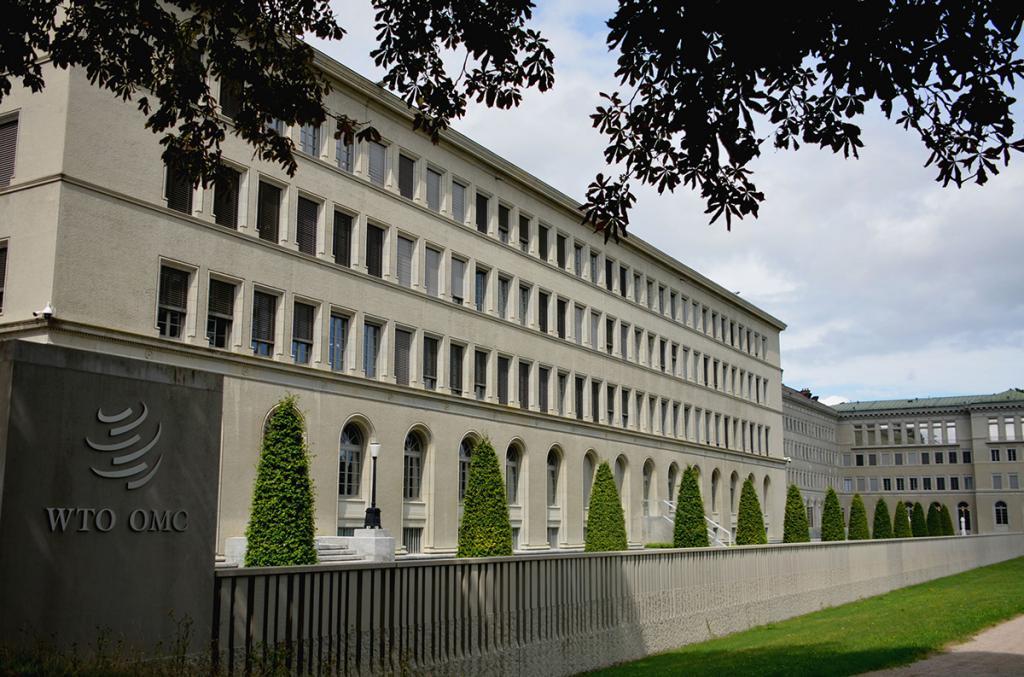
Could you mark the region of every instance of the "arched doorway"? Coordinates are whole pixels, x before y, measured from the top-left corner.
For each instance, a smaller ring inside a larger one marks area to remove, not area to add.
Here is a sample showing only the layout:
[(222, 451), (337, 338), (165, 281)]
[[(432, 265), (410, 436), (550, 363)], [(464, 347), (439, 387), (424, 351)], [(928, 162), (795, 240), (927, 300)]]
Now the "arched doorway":
[(957, 507), (958, 509), (958, 522), (957, 527), (962, 527), (966, 533), (970, 533), (972, 528), (971, 521), (971, 515), (968, 503), (964, 502), (960, 502)]

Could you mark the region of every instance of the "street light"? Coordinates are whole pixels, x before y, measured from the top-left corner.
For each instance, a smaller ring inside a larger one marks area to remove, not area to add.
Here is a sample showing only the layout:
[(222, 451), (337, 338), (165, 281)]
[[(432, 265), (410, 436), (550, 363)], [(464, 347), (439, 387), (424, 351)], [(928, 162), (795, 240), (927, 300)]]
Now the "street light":
[(370, 452), (372, 459), (372, 468), (371, 505), (366, 510), (364, 521), (364, 528), (371, 529), (381, 529), (380, 509), (376, 505), (377, 469), (377, 461), (381, 446), (379, 442), (374, 441), (369, 444)]

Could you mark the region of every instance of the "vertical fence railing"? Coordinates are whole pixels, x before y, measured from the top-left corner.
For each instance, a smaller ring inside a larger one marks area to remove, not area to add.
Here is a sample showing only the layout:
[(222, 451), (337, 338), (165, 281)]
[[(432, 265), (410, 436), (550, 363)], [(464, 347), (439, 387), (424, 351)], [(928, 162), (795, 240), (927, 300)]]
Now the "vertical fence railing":
[(329, 565), (309, 567), (215, 570), (212, 642), (214, 669), (219, 674), (355, 675), (421, 673), (463, 674), (485, 668), (490, 672), (528, 674), (531, 660), (543, 674), (570, 674), (702, 638), (713, 619), (725, 632), (819, 608), (824, 601), (834, 604), (1024, 554), (1024, 533), (966, 537), (698, 550), (662, 550), (601, 554), (571, 553), (472, 560), (426, 560), (379, 564)]

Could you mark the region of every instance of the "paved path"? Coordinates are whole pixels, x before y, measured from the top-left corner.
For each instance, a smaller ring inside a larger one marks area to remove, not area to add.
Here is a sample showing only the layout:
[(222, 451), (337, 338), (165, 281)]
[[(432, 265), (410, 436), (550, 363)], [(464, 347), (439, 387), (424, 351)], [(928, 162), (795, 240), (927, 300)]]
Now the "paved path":
[(939, 654), (904, 667), (867, 673), (862, 677), (960, 677), (1019, 676), (1024, 674), (1024, 615), (984, 631), (965, 643), (951, 647)]

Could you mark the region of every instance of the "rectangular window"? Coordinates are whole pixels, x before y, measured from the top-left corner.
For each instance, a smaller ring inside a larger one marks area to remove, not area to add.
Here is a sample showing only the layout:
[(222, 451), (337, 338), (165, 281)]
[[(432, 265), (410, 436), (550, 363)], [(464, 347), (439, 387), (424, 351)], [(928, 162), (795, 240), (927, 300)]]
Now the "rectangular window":
[(598, 253), (591, 251), (589, 256), (590, 270), (590, 282), (596, 285), (598, 281), (599, 270), (598, 267), (598, 261), (599, 257)]
[(549, 227), (542, 225), (538, 225), (538, 255), (541, 260), (547, 261), (549, 258)]
[(414, 196), (415, 174), (415, 160), (403, 154), (399, 154), (398, 181), (399, 192), (401, 196), (411, 200)]
[(849, 493), (853, 491), (853, 478), (847, 478), (849, 477), (843, 479), (843, 492)]
[(946, 444), (956, 444), (957, 440), (956, 423), (954, 422), (946, 422)]
[(995, 490), (1001, 490), (1003, 487), (1002, 478), (1002, 474), (992, 474), (992, 488)]
[(333, 250), (332, 252), (335, 263), (348, 267), (351, 265), (352, 218), (350, 215), (340, 212), (334, 211), (333, 240)]
[(385, 182), (386, 166), (386, 145), (371, 140), (368, 144), (368, 179), (374, 184), (383, 187)]
[(575, 340), (578, 345), (582, 345), (583, 337), (583, 328), (585, 311), (584, 308), (578, 305), (574, 305), (574, 334)]
[(335, 146), (337, 166), (343, 171), (351, 173), (354, 169), (354, 149), (353, 144), (345, 142), (344, 138), (336, 140)]
[(548, 322), (549, 308), (549, 294), (545, 292), (538, 292), (538, 306), (537, 311), (538, 329), (543, 333), (548, 333), (549, 326)]
[(363, 367), (364, 373), (367, 378), (376, 378), (378, 372), (377, 367), (382, 327), (367, 321), (364, 325), (363, 360)]
[(615, 386), (610, 384), (606, 386), (606, 423), (609, 425), (614, 425), (615, 421)]
[(397, 328), (394, 332), (394, 382), (400, 385), (409, 385), (409, 355), (413, 340), (413, 333), (405, 331)]
[(486, 398), (487, 378), (487, 353), (483, 351), (477, 350), (474, 356), (474, 393), (477, 400), (482, 400)]
[(556, 303), (556, 328), (557, 334), (560, 339), (565, 339), (567, 334), (566, 327), (567, 302), (563, 299), (559, 298)]
[[(191, 214), (192, 208), (193, 184), (183, 172), (178, 169), (167, 165), (166, 170), (165, 197), (168, 208), (177, 211), (187, 214)], [(9, 185), (9, 182), (0, 185)]]
[(935, 452), (934, 455), (934, 460), (936, 464), (943, 464), (944, 460), (944, 457), (943, 452)]
[(583, 273), (583, 247), (578, 244), (574, 244), (574, 274), (578, 277), (582, 277)]
[(538, 407), (540, 411), (545, 412), (549, 411), (549, 395), (548, 393), (550, 385), (550, 372), (549, 368), (543, 367), (538, 367)]
[(292, 356), (295, 362), (301, 364), (308, 364), (312, 353), (315, 310), (313, 306), (305, 303), (295, 302), (293, 310), (292, 345)]
[(530, 377), (531, 363), (520, 360), (518, 363), (518, 392), (519, 404), (522, 409), (528, 409), (530, 397)]
[(450, 293), (452, 302), (459, 305), (463, 304), (465, 295), (465, 279), (466, 261), (453, 257), (451, 259), (451, 284)]
[(895, 481), (896, 491), (905, 491), (905, 478), (899, 477)]
[(964, 476), (963, 479), (964, 486), (964, 490), (973, 490), (973, 476)]
[(922, 477), (922, 490), (927, 491), (932, 490), (932, 477)]
[(415, 247), (415, 242), (400, 235), (397, 239), (397, 273), (398, 283), (403, 286), (412, 287), (412, 264)]
[(218, 225), (237, 230), (240, 178), (240, 172), (227, 167), (223, 167), (214, 188), (214, 194), (213, 209), (215, 221)]
[(612, 355), (614, 348), (614, 339), (615, 333), (614, 328), (615, 324), (615, 320), (611, 318), (606, 318), (605, 323), (605, 349), (607, 354)]
[(427, 247), (425, 253), (424, 288), (427, 294), (434, 297), (439, 297), (440, 277), (441, 251)]
[(317, 225), (319, 209), (319, 203), (299, 196), (297, 207), (296, 240), (299, 251), (309, 255), (316, 255)]
[(498, 236), (500, 241), (505, 244), (508, 244), (510, 239), (510, 208), (502, 204), (498, 204)]
[(584, 399), (585, 377), (580, 376), (576, 376), (575, 379), (574, 403), (575, 407), (575, 418), (582, 421), (584, 412)]
[(321, 130), (319, 125), (302, 125), (300, 128), (300, 151), (305, 154), (314, 157), (318, 157), (320, 153), (320, 146)]
[(909, 491), (917, 491), (919, 484), (917, 477), (910, 477), (909, 480)]
[(1016, 473), (1008, 473), (1008, 488), (1015, 490), (1020, 488), (1019, 479), (1019, 475)]
[(567, 392), (568, 375), (565, 373), (559, 373), (557, 376), (557, 411), (559, 415), (565, 415), (565, 407)]
[(592, 311), (591, 314), (590, 339), (591, 347), (596, 350), (598, 349), (600, 314)]
[(988, 418), (988, 436), (990, 441), (994, 441), (998, 440), (999, 429), (998, 422), (998, 418), (992, 417), (994, 418)]
[(625, 266), (619, 265), (619, 293), (623, 298), (627, 298), (628, 276), (628, 271)]
[(948, 453), (949, 464), (953, 464), (957, 463), (957, 452), (953, 451), (949, 452)]
[(946, 489), (945, 483), (945, 477), (936, 477), (936, 490), (943, 491)]
[(274, 338), (276, 323), (276, 296), (265, 292), (255, 291), (253, 298), (252, 337), (251, 343), (254, 354), (264, 356), (272, 356), (274, 347)]
[(556, 234), (556, 261), (559, 268), (565, 270), (567, 263), (567, 238), (561, 234)]
[(962, 450), (961, 454), (962, 458), (964, 464), (972, 464), (972, 452), (969, 450)]
[(476, 310), (480, 312), (484, 311), (489, 271), (478, 266), (475, 272), (475, 278), (474, 291), (475, 295), (474, 300)]
[(1005, 416), (1004, 419), (1004, 436), (1006, 440), (1012, 441), (1016, 439), (1014, 420), (1013, 416)]
[(449, 358), (449, 388), (452, 394), (457, 395), (462, 395), (463, 389), (463, 368), (464, 350), (463, 346), (455, 344), (451, 344)]
[(508, 404), (509, 396), (509, 378), (510, 362), (509, 358), (499, 356), (497, 364), (498, 372), (497, 395), (499, 404)]
[(518, 240), (521, 251), (525, 252), (529, 252), (530, 228), (530, 222), (529, 217), (520, 214), (519, 219)]
[(628, 428), (629, 424), (629, 409), (631, 392), (626, 389), (622, 389), (621, 394), (620, 413), (621, 411), (621, 423), (623, 428)]
[(1000, 462), (1000, 449), (996, 448), (990, 449), (991, 462)]
[(527, 326), (529, 317), (530, 289), (528, 286), (520, 285), (519, 292), (519, 305), (518, 309), (519, 313), (519, 323), (523, 326)]
[(605, 262), (605, 274), (604, 283), (607, 291), (613, 291), (615, 263), (612, 259), (606, 257)]
[(595, 423), (599, 422), (600, 414), (600, 404), (599, 402), (601, 389), (601, 385), (599, 381), (593, 380), (591, 382), (591, 397), (590, 406), (591, 420)]
[(922, 465), (926, 465), (930, 464), (930, 454), (927, 452), (922, 452), (921, 455), (921, 463)]
[(157, 323), (160, 337), (181, 338), (186, 316), (189, 281), (189, 273), (172, 267), (162, 266), (160, 270)]
[(275, 186), (260, 181), (258, 192), (257, 229), (260, 239), (271, 242), (277, 242), (279, 225), (280, 211), (281, 189)]
[(620, 322), (620, 356), (624, 361), (628, 356), (628, 343), (630, 328), (628, 324)]
[(955, 491), (959, 491), (959, 477), (950, 477), (949, 480), (950, 486), (950, 490)]
[(437, 383), (438, 339), (433, 337), (425, 336), (423, 343), (423, 384), (426, 389), (435, 390)]
[(466, 186), (458, 181), (452, 181), (452, 218), (459, 223), (465, 223), (466, 217)]
[(366, 234), (366, 262), (367, 272), (369, 275), (381, 278), (383, 271), (383, 257), (385, 232), (382, 228), (372, 225), (367, 225)]
[(211, 279), (209, 289), (207, 328), (207, 339), (211, 347), (224, 348), (228, 347), (231, 334), (235, 293), (235, 285), (221, 280)]
[(345, 367), (345, 349), (348, 333), (348, 318), (336, 314), (332, 314), (330, 319), (329, 336), (329, 360), (330, 368), (335, 371), (343, 371)]
[(18, 132), (18, 119), (14, 119), (0, 124), (0, 187), (4, 187), (9, 186), (14, 175), (15, 169), (16, 148)]
[(428, 208), (435, 212), (439, 212), (441, 208), (441, 190), (442, 174), (433, 169), (428, 167), (426, 170), (426, 199)]
[(478, 232), (488, 234), (488, 219), (489, 199), (486, 195), (476, 192), (476, 225)]
[(498, 285), (498, 315), (504, 319), (510, 319), (509, 316), (508, 302), (510, 293), (510, 288), (511, 282), (509, 278), (499, 276)]

